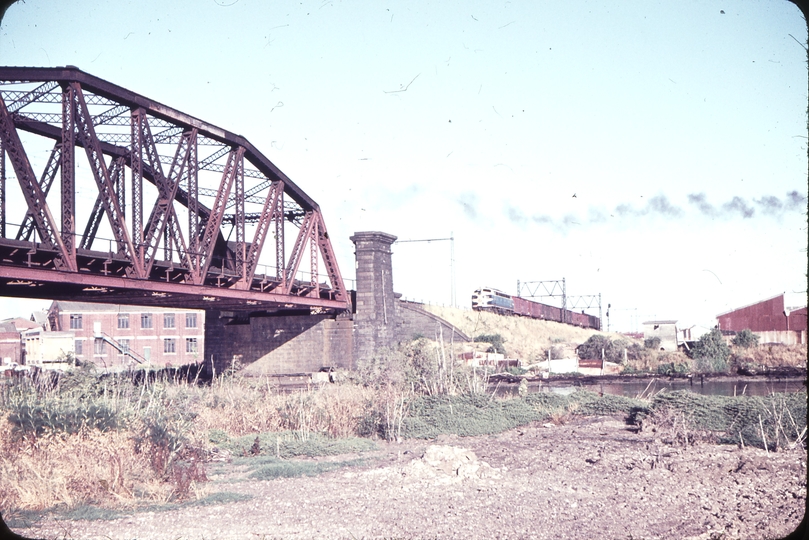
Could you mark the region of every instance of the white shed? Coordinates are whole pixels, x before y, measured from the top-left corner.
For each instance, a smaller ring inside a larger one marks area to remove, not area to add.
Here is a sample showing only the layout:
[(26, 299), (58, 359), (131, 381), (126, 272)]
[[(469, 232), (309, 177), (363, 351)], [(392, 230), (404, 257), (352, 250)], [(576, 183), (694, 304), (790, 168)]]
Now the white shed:
[(654, 320), (643, 322), (644, 340), (656, 337), (660, 339), (660, 344), (658, 348), (665, 351), (676, 351), (678, 348), (678, 343), (677, 320)]

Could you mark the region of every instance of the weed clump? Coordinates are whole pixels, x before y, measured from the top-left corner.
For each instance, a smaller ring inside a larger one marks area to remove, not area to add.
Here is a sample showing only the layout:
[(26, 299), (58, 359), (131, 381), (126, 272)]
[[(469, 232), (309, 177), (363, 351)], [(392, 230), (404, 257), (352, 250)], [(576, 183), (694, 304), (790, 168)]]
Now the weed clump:
[(641, 426), (663, 424), (669, 427), (679, 422), (679, 429), (694, 433), (710, 432), (717, 442), (753, 446), (771, 451), (782, 447), (805, 443), (807, 406), (805, 393), (772, 394), (766, 397), (746, 396), (721, 396), (701, 395), (683, 390), (657, 393), (648, 408), (631, 411), (630, 421)]

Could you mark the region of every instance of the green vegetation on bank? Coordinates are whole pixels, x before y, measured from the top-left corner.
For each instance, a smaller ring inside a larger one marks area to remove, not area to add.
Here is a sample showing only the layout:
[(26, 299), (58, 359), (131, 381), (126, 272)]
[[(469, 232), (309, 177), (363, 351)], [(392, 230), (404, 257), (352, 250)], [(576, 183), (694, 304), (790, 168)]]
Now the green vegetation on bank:
[(341, 461), (302, 461), (298, 460), (292, 461), (269, 457), (262, 459), (257, 463), (251, 463), (251, 471), (248, 476), (250, 479), (269, 480), (277, 478), (290, 478), (304, 476), (316, 476), (326, 472), (342, 468), (360, 466), (368, 462), (363, 459), (356, 459)]
[[(92, 506), (117, 510), (186, 503), (211, 504), (223, 495), (212, 494), (208, 474), (222, 465), (204, 463), (227, 458), (246, 471), (243, 476), (262, 479), (319, 474), (342, 467), (363, 465), (363, 453), (377, 449), (377, 439), (434, 438), (444, 434), (474, 436), (494, 434), (533, 422), (562, 424), (580, 416), (611, 415), (641, 429), (657, 429), (676, 442), (692, 443), (701, 436), (716, 442), (760, 447), (769, 451), (806, 446), (806, 392), (758, 397), (703, 396), (686, 392), (662, 392), (641, 400), (580, 390), (568, 395), (533, 391), (524, 383), (516, 396), (496, 397), (488, 386), (489, 371), (454, 363), (452, 351), (422, 337), (360, 364), (355, 372), (336, 374), (341, 383), (319, 385), (288, 393), (275, 388), (270, 379), (247, 379), (235, 374), (221, 375), (209, 384), (197, 385), (171, 379), (95, 373), (89, 366), (50, 381), (8, 380), (0, 383), (0, 465), (0, 508), (22, 511), (57, 507), (92, 514)], [(690, 364), (663, 357), (663, 371), (679, 372)], [(640, 354), (659, 354), (636, 346)], [(352, 459), (314, 459), (342, 455)]]
[(246, 435), (231, 439), (221, 430), (215, 430), (211, 442), (218, 442), (219, 447), (228, 451), (237, 456), (260, 455), (270, 455), (282, 459), (289, 459), (302, 456), (306, 457), (329, 456), (363, 452), (375, 450), (377, 445), (370, 439), (357, 437), (332, 438), (320, 433), (313, 433), (288, 431), (282, 432), (267, 432), (256, 435)]

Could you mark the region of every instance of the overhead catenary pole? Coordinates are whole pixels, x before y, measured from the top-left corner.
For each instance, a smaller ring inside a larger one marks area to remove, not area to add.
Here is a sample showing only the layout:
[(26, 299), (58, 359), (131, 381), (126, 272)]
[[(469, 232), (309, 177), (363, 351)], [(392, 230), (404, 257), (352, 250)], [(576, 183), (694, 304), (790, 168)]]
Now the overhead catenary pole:
[(568, 322), (564, 319), (566, 319), (567, 303), (566, 288), (566, 283), (565, 278), (562, 278), (562, 321), (563, 323)]
[(454, 256), (454, 234), (452, 231), (450, 237), (446, 238), (416, 239), (398, 240), (394, 243), (416, 243), (427, 242), (425, 243), (444, 241), (449, 241), (451, 245), (450, 254), (451, 280), (451, 303), (452, 307), (457, 307), (456, 298)]
[(601, 330), (601, 318), (602, 314), (601, 297), (601, 292), (597, 295), (580, 295), (568, 296), (566, 290), (566, 278), (558, 280), (549, 280), (530, 282), (525, 282), (517, 281), (517, 297), (522, 297), (522, 292), (524, 288), (527, 293), (526, 298), (543, 297), (561, 297), (562, 322), (569, 322), (567, 314), (568, 306), (572, 310), (580, 307), (584, 309), (589, 309), (594, 307), (597, 301), (599, 312), (599, 330)]

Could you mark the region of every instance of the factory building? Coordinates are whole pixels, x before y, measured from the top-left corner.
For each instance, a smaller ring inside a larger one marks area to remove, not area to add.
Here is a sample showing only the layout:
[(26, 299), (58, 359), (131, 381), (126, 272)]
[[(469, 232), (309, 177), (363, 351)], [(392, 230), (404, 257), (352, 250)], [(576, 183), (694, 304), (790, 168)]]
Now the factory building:
[(807, 327), (807, 305), (797, 306), (787, 306), (785, 302), (785, 295), (781, 294), (762, 301), (726, 312), (717, 316), (720, 329), (724, 332), (738, 332), (747, 328), (758, 335), (761, 343), (805, 344)]

